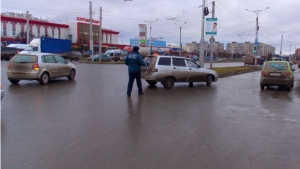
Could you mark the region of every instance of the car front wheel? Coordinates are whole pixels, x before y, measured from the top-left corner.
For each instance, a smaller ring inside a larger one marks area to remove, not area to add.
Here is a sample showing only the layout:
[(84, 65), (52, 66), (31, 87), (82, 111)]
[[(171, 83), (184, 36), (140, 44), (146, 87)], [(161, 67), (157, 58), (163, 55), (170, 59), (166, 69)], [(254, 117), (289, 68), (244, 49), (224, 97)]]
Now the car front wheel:
[(49, 83), (50, 79), (50, 77), (48, 73), (46, 72), (44, 72), (41, 76), (39, 80), (39, 83), (42, 85), (47, 85)]
[(206, 84), (207, 86), (211, 86), (212, 82), (212, 75), (208, 75), (210, 76), (207, 76), (206, 80)]
[(167, 89), (171, 89), (174, 85), (175, 82), (173, 77), (166, 77), (163, 82), (163, 86)]
[(74, 80), (76, 75), (76, 73), (74, 69), (73, 68), (70, 72), (69, 76), (68, 77), (69, 80)]

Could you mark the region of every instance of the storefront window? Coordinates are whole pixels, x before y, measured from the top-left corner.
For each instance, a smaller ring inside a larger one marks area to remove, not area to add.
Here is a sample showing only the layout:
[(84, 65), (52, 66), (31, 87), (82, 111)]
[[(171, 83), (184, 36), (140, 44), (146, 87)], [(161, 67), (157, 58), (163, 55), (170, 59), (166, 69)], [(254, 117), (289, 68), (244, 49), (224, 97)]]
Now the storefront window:
[(14, 37), (16, 34), (15, 29), (12, 29), (12, 33)]

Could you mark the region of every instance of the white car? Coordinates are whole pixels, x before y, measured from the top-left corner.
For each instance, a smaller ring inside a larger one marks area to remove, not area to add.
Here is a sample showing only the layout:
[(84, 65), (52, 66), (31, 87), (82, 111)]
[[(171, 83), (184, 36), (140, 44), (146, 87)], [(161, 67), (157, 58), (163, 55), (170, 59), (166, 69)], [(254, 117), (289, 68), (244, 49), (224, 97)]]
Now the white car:
[(206, 85), (209, 86), (214, 82), (218, 81), (218, 74), (214, 71), (206, 68), (202, 68), (195, 62), (191, 59), (187, 58), (172, 56), (148, 56), (143, 60), (150, 64), (147, 66), (142, 66), (141, 71), (141, 77), (147, 81), (149, 85), (156, 85), (157, 82), (161, 82), (166, 89), (169, 89), (173, 87), (175, 82), (189, 82), (191, 86), (195, 82), (206, 82)]
[(40, 84), (45, 85), (49, 83), (50, 79), (58, 78), (62, 77), (66, 77), (70, 80), (74, 80), (76, 73), (76, 69), (74, 64), (70, 63), (62, 57), (60, 55), (48, 53), (41, 53), (36, 52), (29, 54), (18, 54), (13, 57), (9, 62), (7, 66), (7, 76), (9, 81), (13, 84), (18, 84), (20, 80), (37, 80)]

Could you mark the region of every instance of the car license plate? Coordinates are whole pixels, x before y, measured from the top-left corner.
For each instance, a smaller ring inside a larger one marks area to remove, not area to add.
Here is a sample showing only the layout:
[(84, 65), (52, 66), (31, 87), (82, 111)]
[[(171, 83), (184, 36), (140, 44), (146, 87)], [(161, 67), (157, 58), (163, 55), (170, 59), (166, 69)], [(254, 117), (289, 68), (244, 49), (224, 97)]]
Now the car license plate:
[(270, 73), (270, 76), (280, 76), (282, 74), (278, 73)]
[(26, 73), (13, 73), (14, 75), (21, 76), (26, 76)]

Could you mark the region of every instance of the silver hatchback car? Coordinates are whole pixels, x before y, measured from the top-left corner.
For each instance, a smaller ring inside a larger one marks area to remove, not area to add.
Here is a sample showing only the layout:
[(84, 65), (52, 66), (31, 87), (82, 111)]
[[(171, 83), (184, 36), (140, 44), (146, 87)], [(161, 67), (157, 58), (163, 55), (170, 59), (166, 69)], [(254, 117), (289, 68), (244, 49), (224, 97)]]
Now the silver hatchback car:
[(206, 82), (206, 86), (210, 86), (212, 82), (216, 82), (219, 76), (215, 71), (208, 69), (202, 68), (195, 62), (191, 59), (187, 58), (172, 56), (148, 56), (143, 60), (150, 64), (147, 66), (142, 66), (141, 71), (141, 77), (147, 81), (149, 85), (156, 85), (157, 82), (161, 82), (163, 86), (167, 89), (173, 88), (175, 82), (189, 82), (192, 86), (194, 82)]
[(9, 62), (7, 66), (7, 76), (9, 81), (13, 84), (18, 84), (20, 80), (37, 80), (40, 84), (45, 85), (49, 83), (50, 79), (58, 78), (62, 77), (66, 77), (70, 80), (74, 80), (76, 73), (75, 65), (69, 62), (59, 55), (55, 54), (47, 53), (37, 53), (35, 52), (31, 54), (19, 54), (14, 56)]

